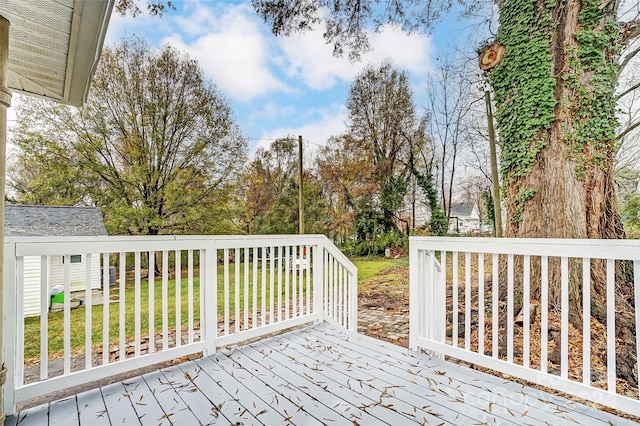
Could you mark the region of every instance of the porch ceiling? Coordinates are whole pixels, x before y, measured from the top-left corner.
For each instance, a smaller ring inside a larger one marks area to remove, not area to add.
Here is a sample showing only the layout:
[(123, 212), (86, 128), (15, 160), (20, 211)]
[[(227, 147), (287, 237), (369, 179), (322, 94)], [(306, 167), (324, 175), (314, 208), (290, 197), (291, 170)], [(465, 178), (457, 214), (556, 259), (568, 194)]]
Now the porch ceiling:
[(0, 14), (10, 21), (8, 77), (7, 85), (12, 90), (76, 106), (81, 105), (86, 98), (92, 77), (98, 62), (114, 1), (109, 0), (0, 0)]

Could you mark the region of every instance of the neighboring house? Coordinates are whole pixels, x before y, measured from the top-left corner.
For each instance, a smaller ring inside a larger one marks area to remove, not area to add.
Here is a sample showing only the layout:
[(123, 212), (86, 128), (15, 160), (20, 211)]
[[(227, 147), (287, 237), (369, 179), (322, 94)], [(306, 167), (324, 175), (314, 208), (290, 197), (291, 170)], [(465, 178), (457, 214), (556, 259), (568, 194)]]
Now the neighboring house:
[(469, 202), (464, 203), (455, 203), (451, 205), (451, 209), (449, 223), (449, 233), (470, 234), (479, 232), (480, 222), (479, 210), (477, 204)]
[[(19, 205), (7, 205), (5, 207), (5, 234), (6, 238), (17, 237), (93, 236), (100, 236), (107, 235), (102, 213), (98, 208), (49, 206)], [(36, 256), (30, 256), (24, 258), (24, 312), (26, 316), (40, 314), (41, 258)], [(86, 255), (70, 253), (70, 277), (71, 291), (77, 291), (86, 289)], [(49, 290), (56, 285), (64, 285), (64, 266), (62, 256), (49, 256)], [(99, 255), (91, 256), (91, 288), (97, 288), (101, 287), (100, 272), (100, 260)]]

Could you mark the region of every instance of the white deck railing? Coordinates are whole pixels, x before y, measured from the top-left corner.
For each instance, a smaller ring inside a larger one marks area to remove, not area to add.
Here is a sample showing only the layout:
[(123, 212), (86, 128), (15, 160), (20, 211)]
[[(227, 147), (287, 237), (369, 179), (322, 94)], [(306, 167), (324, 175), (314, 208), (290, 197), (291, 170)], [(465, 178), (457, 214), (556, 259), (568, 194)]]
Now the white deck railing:
[[(331, 321), (353, 330), (357, 329), (357, 269), (325, 236), (302, 235), (298, 236), (245, 236), (45, 238), (7, 238), (5, 245), (4, 276), (4, 359), (9, 370), (5, 386), (4, 412), (12, 414), (17, 403), (51, 392), (194, 353), (212, 354), (220, 347), (313, 321)], [(58, 283), (64, 290), (64, 304), (61, 312), (49, 312), (51, 287)], [(86, 301), (77, 309), (71, 309), (72, 289), (84, 288)], [(25, 316), (24, 305), (39, 300), (39, 316)], [(78, 278), (77, 268), (80, 263), (83, 271)]]
[[(501, 372), (636, 415), (640, 412), (639, 385), (625, 386), (616, 377), (616, 335), (621, 331), (615, 317), (622, 308), (620, 297), (626, 299), (627, 318), (635, 318), (635, 330), (640, 330), (640, 241), (463, 238), (411, 237), (410, 245), (410, 349), (423, 349), (441, 356), (448, 356)], [(606, 304), (606, 327), (591, 321), (592, 297), (603, 297)], [(606, 282), (606, 295), (591, 295), (591, 283), (596, 275)], [(630, 335), (628, 345), (640, 360), (640, 332)], [(575, 327), (569, 316), (571, 304), (577, 306), (582, 327)], [(616, 294), (616, 278), (620, 287), (620, 271), (625, 271), (626, 294)], [(580, 285), (583, 290), (577, 300), (573, 300), (569, 291), (571, 281)], [(520, 317), (516, 320), (515, 306), (522, 306)], [(638, 362), (633, 373), (638, 377)]]

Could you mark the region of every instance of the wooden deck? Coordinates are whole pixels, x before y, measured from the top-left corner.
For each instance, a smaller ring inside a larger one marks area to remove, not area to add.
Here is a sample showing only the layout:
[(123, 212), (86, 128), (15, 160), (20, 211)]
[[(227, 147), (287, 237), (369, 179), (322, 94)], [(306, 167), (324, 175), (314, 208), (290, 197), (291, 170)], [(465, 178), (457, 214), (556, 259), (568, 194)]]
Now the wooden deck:
[(145, 425), (254, 424), (274, 425), (283, 424), (309, 425), (332, 424), (388, 425), (427, 424), (447, 424), (462, 425), (493, 424), (542, 425), (547, 424), (618, 425), (635, 423), (575, 402), (464, 367), (417, 353), (321, 322), (315, 326), (284, 334), (205, 358), (175, 366), (26, 410), (9, 417), (4, 425), (104, 425), (141, 424)]

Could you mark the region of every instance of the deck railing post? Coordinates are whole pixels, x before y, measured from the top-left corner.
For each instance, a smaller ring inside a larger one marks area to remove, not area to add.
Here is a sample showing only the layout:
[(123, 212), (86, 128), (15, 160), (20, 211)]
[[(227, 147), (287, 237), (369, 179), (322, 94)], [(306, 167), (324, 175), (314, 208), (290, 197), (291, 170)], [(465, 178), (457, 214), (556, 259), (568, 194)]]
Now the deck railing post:
[(5, 414), (9, 415), (15, 412), (15, 384), (16, 360), (15, 351), (17, 346), (16, 325), (16, 309), (17, 305), (16, 294), (16, 243), (4, 243), (4, 250), (3, 277), (4, 280), (3, 293), (3, 311), (4, 319), (2, 332), (3, 336), (2, 358), (4, 366), (7, 370), (6, 375), (6, 380), (3, 387), (4, 394), (3, 401), (3, 410)]
[(350, 275), (350, 305), (349, 313), (350, 317), (349, 325), (349, 329), (357, 333), (358, 325), (357, 319), (358, 299), (358, 279), (357, 270)]
[(205, 250), (204, 259), (204, 285), (200, 285), (204, 295), (204, 325), (201, 331), (204, 342), (204, 356), (214, 355), (216, 351), (217, 327), (217, 278), (216, 245), (215, 240), (209, 244)]
[(324, 239), (318, 239), (318, 243), (312, 245), (312, 255), (313, 263), (312, 267), (313, 273), (313, 313), (318, 316), (314, 323), (318, 323), (324, 320), (324, 297), (323, 299), (324, 291), (324, 257), (325, 259), (324, 252), (325, 252), (324, 245)]

